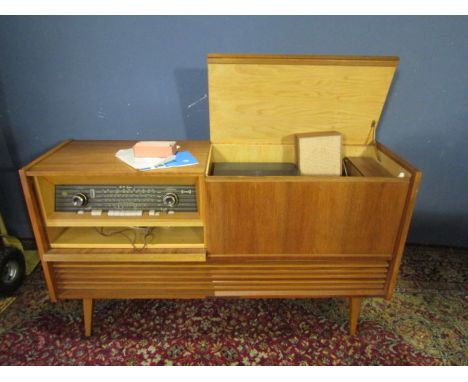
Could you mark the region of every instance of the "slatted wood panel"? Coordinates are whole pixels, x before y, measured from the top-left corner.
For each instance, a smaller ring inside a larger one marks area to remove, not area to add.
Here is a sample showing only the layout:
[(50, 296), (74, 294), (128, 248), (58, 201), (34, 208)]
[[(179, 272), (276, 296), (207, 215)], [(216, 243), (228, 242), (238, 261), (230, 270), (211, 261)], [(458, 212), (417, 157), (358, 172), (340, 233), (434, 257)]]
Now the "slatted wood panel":
[(383, 296), (389, 261), (376, 260), (374, 261), (348, 261), (248, 262), (224, 264), (214, 262), (210, 264), (188, 264), (86, 263), (67, 263), (61, 262), (53, 263), (53, 272), (59, 298), (197, 298), (214, 296), (279, 297), (374, 296)]

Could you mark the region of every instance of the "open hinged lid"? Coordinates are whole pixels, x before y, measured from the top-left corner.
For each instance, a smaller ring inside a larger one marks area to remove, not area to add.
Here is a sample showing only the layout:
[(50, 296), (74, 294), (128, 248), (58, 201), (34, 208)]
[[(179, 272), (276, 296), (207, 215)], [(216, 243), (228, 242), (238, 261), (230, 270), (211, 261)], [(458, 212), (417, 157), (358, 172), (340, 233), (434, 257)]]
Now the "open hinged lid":
[(299, 133), (326, 131), (337, 131), (343, 134), (345, 144), (363, 145), (371, 143), (397, 66), (399, 61), (398, 57), (320, 56), (286, 55), (242, 55), (208, 54), (208, 65), (210, 124), (210, 139), (212, 143), (294, 143), (294, 134)]

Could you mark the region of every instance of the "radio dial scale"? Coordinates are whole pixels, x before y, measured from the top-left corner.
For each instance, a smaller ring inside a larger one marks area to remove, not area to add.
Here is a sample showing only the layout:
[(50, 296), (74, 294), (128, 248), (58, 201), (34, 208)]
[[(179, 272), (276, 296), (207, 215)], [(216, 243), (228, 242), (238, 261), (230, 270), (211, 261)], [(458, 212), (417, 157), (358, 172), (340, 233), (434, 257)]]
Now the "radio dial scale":
[(197, 198), (195, 185), (127, 185), (75, 184), (63, 184), (59, 185), (55, 185), (55, 212), (73, 212), (99, 210), (106, 211), (126, 210), (127, 211), (135, 210), (142, 211), (165, 211), (169, 209), (175, 212), (197, 212)]

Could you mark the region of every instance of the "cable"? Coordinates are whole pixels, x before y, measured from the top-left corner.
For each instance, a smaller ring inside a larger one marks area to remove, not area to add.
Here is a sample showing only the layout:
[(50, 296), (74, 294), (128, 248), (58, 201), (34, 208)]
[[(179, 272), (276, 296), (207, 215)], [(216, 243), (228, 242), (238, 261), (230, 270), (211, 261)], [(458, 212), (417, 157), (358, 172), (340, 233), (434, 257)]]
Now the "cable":
[[(93, 228), (101, 235), (106, 237), (110, 237), (119, 234), (125, 237), (133, 247), (134, 252), (142, 252), (147, 247), (149, 238), (153, 238), (153, 233), (154, 227), (127, 227), (117, 231), (109, 232), (105, 232), (103, 227), (98, 228), (97, 226)], [(136, 244), (138, 236), (137, 230), (143, 230), (144, 234), (143, 239), (144, 239), (143, 246), (139, 249)], [(133, 238), (126, 234), (127, 230), (133, 233)]]

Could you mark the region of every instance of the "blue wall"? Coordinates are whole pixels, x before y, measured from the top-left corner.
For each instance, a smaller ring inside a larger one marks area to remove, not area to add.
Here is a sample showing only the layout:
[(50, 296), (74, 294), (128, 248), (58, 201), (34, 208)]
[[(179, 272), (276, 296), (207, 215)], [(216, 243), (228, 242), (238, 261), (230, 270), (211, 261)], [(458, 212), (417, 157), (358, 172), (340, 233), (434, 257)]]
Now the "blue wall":
[(379, 129), (378, 139), (424, 171), (423, 181), (410, 234), (410, 242), (468, 246), (468, 155), (468, 17), (0, 17), (0, 167), (2, 174), (0, 206), (11, 232), (29, 238), (31, 234), (15, 170), (64, 139), (208, 139), (206, 56), (208, 52), (292, 53), (376, 55), (398, 55), (402, 59)]

